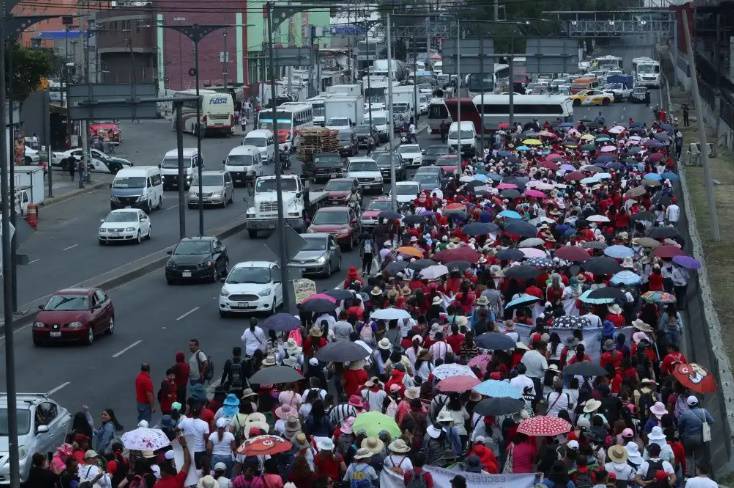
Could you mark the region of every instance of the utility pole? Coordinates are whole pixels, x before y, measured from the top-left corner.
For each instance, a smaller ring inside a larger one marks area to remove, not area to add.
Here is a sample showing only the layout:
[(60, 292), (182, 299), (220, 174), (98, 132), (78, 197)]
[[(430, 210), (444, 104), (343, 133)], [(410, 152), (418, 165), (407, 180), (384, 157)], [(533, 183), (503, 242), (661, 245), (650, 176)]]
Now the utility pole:
[(197, 99), (196, 108), (197, 123), (196, 124), (197, 152), (197, 167), (198, 185), (199, 207), (199, 236), (204, 236), (203, 197), (203, 179), (202, 175), (203, 167), (203, 158), (201, 148), (202, 129), (201, 124), (201, 109), (200, 86), (199, 59), (199, 40), (194, 41), (195, 65), (195, 90)]
[(459, 160), (461, 163), (461, 89), (461, 79), (460, 58), (461, 60), (460, 51), (460, 22), (457, 17), (456, 24), (456, 69), (457, 73), (456, 86), (457, 110), (457, 123), (458, 127), (457, 130), (458, 134), (457, 143), (457, 153), (459, 156)]
[(510, 132), (510, 135), (514, 129), (514, 33), (511, 38), (511, 46), (509, 58), (508, 62), (509, 70), (509, 119), (508, 123)]
[(227, 44), (227, 32), (226, 28), (223, 32), (223, 47), (222, 64), (222, 68), (223, 84), (225, 91), (227, 88), (228, 64), (229, 60)]
[(691, 83), (696, 113), (700, 148), (700, 153), (702, 160), (707, 197), (707, 202), (709, 209), (712, 233), (712, 239), (715, 241), (720, 241), (720, 232), (718, 216), (716, 205), (715, 192), (712, 178), (707, 145), (707, 139), (704, 122), (702, 103), (699, 90), (695, 60), (689, 27), (688, 16), (688, 9), (683, 9), (681, 15), (688, 59), (691, 75)]
[(499, 20), (499, 0), (494, 0), (493, 5), (494, 15), (494, 19), (495, 21)]
[[(177, 151), (178, 171), (179, 223), (179, 229), (180, 239), (186, 238), (186, 232), (185, 211), (186, 205), (184, 192), (185, 186), (185, 178), (183, 149), (183, 125), (182, 110), (183, 102), (173, 102), (176, 120), (176, 131)], [(201, 193), (199, 198), (201, 199)]]
[[(370, 74), (370, 57), (369, 34), (369, 27), (366, 27), (365, 32), (366, 54), (367, 52), (366, 59), (367, 67), (365, 71), (367, 80), (367, 96), (368, 112), (370, 131), (370, 135), (374, 129), (373, 125), (372, 116), (371, 89)], [(375, 141), (376, 144), (379, 141)]]
[(484, 99), (485, 85), (484, 81), (485, 77), (484, 56), (484, 39), (481, 35), (479, 40), (480, 44), (480, 88), (481, 92), (480, 107), (480, 122), (479, 126), (480, 132), (480, 145), (482, 152), (482, 159), (484, 159), (483, 157), (485, 145), (484, 114)]
[(389, 149), (390, 165), (391, 187), (391, 205), (393, 210), (397, 212), (396, 176), (394, 156), (394, 146), (393, 142), (394, 138), (393, 91), (393, 81), (392, 58), (391, 19), (391, 14), (387, 13), (387, 25), (386, 31), (387, 41), (387, 59), (388, 81), (389, 133)]

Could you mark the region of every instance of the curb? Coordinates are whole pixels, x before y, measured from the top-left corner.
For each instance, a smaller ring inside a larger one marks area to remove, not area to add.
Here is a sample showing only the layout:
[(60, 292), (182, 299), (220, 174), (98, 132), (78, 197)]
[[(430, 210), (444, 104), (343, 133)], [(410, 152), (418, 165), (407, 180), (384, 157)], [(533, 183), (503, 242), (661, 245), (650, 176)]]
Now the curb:
[(95, 183), (87, 185), (82, 189), (78, 189), (61, 195), (48, 198), (44, 199), (44, 202), (40, 205), (45, 207), (53, 205), (75, 197), (81, 195), (104, 188), (109, 186), (109, 181), (104, 183)]
[[(163, 249), (142, 257), (128, 264), (123, 265), (94, 277), (69, 286), (66, 288), (78, 288), (95, 287), (107, 290), (114, 288), (140, 277), (156, 269), (163, 267), (168, 260), (167, 251), (170, 245)], [(47, 294), (19, 307), (23, 310), (15, 316), (13, 322), (13, 330), (30, 323), (35, 317), (38, 306), (46, 303), (51, 294)], [(230, 226), (214, 229), (210, 234), (222, 239), (229, 237), (246, 228), (246, 223), (242, 221)], [(5, 331), (5, 326), (0, 321), (0, 331)]]

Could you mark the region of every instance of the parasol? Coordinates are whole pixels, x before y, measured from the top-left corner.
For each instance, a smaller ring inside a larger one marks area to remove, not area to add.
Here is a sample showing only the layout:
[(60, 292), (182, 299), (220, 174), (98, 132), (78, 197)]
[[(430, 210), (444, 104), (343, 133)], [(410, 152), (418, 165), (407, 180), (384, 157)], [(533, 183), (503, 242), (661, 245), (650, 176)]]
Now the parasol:
[(476, 263), (480, 257), (479, 253), (470, 247), (465, 246), (453, 249), (448, 249), (441, 251), (433, 256), (438, 261), (446, 263), (454, 261), (468, 261), (472, 263)]
[(299, 318), (291, 314), (285, 313), (278, 313), (268, 317), (259, 324), (260, 327), (265, 330), (272, 330), (276, 332), (282, 332), (294, 330), (300, 327), (301, 325)]
[(346, 340), (339, 340), (341, 341), (331, 342), (317, 351), (316, 358), (323, 363), (334, 362), (338, 362), (343, 363), (361, 360), (366, 358), (370, 353), (357, 343)]
[(386, 431), (394, 438), (399, 437), (402, 433), (394, 418), (376, 411), (371, 411), (358, 414), (352, 427), (355, 433), (363, 432), (372, 437), (378, 437), (382, 431)]
[(649, 303), (671, 304), (676, 302), (676, 297), (670, 293), (657, 291), (648, 291), (641, 295), (641, 299)]
[(474, 406), (474, 412), (480, 415), (487, 416), (492, 416), (507, 415), (518, 412), (524, 408), (525, 404), (524, 400), (504, 397), (506, 398), (491, 398), (483, 399)]
[(580, 263), (582, 263), (589, 260), (591, 257), (588, 252), (584, 249), (580, 247), (574, 246), (564, 246), (555, 250), (555, 257), (569, 261)]
[(621, 271), (613, 275), (610, 281), (611, 284), (616, 285), (626, 285), (631, 286), (640, 284), (642, 278), (637, 274), (628, 270), (624, 270), (626, 271)]
[(567, 421), (559, 417), (545, 416), (535, 416), (522, 421), (517, 428), (517, 432), (534, 437), (551, 437), (566, 433), (571, 430), (571, 424)]
[(613, 245), (604, 249), (603, 253), (607, 256), (615, 259), (619, 259), (630, 258), (634, 256), (634, 251), (632, 248), (622, 245)]
[(500, 260), (515, 261), (520, 261), (524, 259), (525, 255), (520, 251), (514, 248), (508, 248), (499, 251), (495, 256)]
[(455, 363), (450, 363), (446, 364), (442, 364), (434, 368), (432, 372), (433, 376), (440, 380), (443, 380), (450, 377), (459, 376), (467, 376), (476, 378), (476, 376), (469, 366)]
[(410, 270), (419, 271), (427, 267), (438, 264), (437, 262), (431, 259), (419, 259), (409, 263), (407, 266)]
[(475, 377), (477, 376), (461, 375), (447, 377), (437, 383), (437, 389), (442, 392), (462, 393), (472, 389), (472, 388), (480, 383), (480, 380)]
[(403, 309), (395, 308), (386, 308), (384, 309), (377, 310), (371, 313), (370, 318), (377, 320), (391, 320), (410, 319), (411, 317), (410, 313)]
[(421, 270), (419, 274), (422, 279), (433, 280), (445, 275), (449, 274), (449, 270), (446, 266), (441, 264), (437, 264), (428, 267)]
[(678, 363), (674, 369), (673, 375), (683, 386), (692, 391), (700, 393), (712, 393), (718, 390), (714, 376), (708, 371), (697, 363)]
[(674, 263), (684, 268), (691, 270), (696, 270), (701, 267), (701, 263), (693, 257), (687, 256), (681, 255), (683, 256), (675, 256), (671, 259)]
[(540, 270), (534, 266), (524, 265), (520, 265), (516, 266), (513, 266), (505, 270), (505, 277), (509, 278), (522, 279), (530, 279), (534, 278), (540, 274)]
[(271, 366), (262, 368), (249, 378), (249, 382), (260, 385), (271, 385), (285, 383), (292, 383), (304, 379), (302, 375), (292, 368), (287, 366)]
[(487, 380), (473, 387), (473, 391), (492, 398), (510, 398), (519, 399), (522, 397), (522, 393), (518, 387), (512, 385), (507, 381)]
[(162, 430), (153, 428), (143, 427), (139, 427), (131, 431), (124, 433), (121, 438), (124, 447), (130, 450), (141, 451), (155, 451), (161, 449), (170, 445), (170, 440)]
[(272, 435), (261, 435), (248, 439), (237, 448), (237, 453), (246, 456), (256, 456), (273, 455), (290, 451), (292, 447), (291, 442), (278, 436)]
[(608, 374), (604, 368), (597, 364), (585, 361), (574, 363), (563, 368), (563, 374), (569, 376), (582, 376), (587, 377), (604, 376)]
[(653, 255), (660, 258), (672, 258), (678, 256), (685, 256), (685, 252), (678, 247), (673, 245), (662, 245), (654, 249)]
[(510, 350), (516, 348), (516, 343), (512, 337), (501, 333), (493, 332), (486, 332), (476, 337), (476, 342), (479, 347), (490, 350)]
[(424, 257), (423, 253), (421, 250), (411, 246), (398, 247), (397, 252), (400, 254), (420, 259)]
[(600, 256), (598, 257), (594, 257), (580, 265), (586, 270), (596, 275), (614, 274), (622, 269), (615, 259), (605, 256)]

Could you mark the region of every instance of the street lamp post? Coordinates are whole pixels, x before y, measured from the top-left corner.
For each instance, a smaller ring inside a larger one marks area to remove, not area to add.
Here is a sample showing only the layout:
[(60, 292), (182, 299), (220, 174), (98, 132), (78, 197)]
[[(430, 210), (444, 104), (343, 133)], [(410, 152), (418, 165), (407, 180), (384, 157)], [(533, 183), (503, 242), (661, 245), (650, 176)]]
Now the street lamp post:
[(387, 41), (387, 59), (388, 81), (389, 135), (389, 146), (391, 189), (391, 205), (393, 210), (397, 210), (396, 177), (394, 154), (394, 134), (393, 95), (392, 82), (393, 78), (392, 61), (391, 16), (388, 12), (386, 21), (387, 25), (386, 31)]

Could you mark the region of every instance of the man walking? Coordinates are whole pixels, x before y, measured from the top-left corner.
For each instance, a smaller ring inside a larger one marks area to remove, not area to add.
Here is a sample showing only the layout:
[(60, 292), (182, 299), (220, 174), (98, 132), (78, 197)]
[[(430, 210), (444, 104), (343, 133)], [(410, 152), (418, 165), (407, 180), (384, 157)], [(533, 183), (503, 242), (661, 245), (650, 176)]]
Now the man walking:
[(190, 385), (203, 385), (205, 381), (207, 370), (209, 366), (209, 362), (205, 353), (200, 350), (198, 339), (190, 339), (189, 344), (189, 349), (192, 354), (189, 359), (189, 369), (190, 367), (189, 381)]
[(683, 104), (682, 106), (683, 118), (684, 127), (689, 127), (689, 109), (687, 104)]
[(137, 376), (135, 382), (136, 398), (138, 417), (138, 421), (145, 420), (150, 423), (152, 414), (156, 410), (154, 393), (153, 388), (153, 383), (150, 374), (150, 365), (147, 363), (142, 363), (139, 374)]
[(665, 218), (669, 225), (673, 226), (677, 226), (680, 216), (680, 208), (677, 204), (677, 201), (675, 197), (673, 197), (670, 204), (668, 206), (665, 211)]

